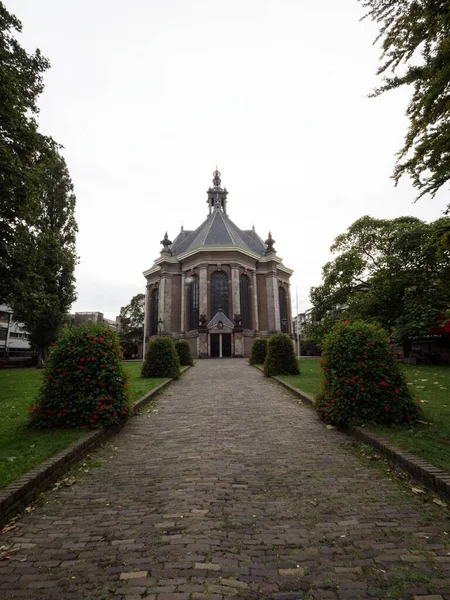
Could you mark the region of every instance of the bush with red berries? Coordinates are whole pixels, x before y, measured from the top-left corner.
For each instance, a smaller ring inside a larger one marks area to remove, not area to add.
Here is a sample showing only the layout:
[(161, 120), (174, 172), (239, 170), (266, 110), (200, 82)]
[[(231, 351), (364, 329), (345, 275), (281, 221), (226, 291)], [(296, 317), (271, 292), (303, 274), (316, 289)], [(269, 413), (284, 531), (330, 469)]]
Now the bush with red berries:
[(316, 398), (315, 407), (323, 419), (328, 423), (337, 424), (345, 423), (358, 425), (366, 423), (374, 423), (386, 425), (402, 423), (416, 420), (420, 413), (418, 402), (413, 399), (404, 376), (385, 332), (377, 326), (360, 321), (342, 321), (326, 336), (322, 349), (323, 388), (321, 394)]
[(87, 324), (77, 327), (67, 328), (51, 350), (45, 366), (43, 383), (36, 401), (29, 409), (30, 423), (39, 428), (70, 428), (74, 427), (97, 428), (117, 423), (127, 418), (132, 413), (127, 386), (127, 376), (123, 368), (121, 347), (117, 334), (102, 324)]

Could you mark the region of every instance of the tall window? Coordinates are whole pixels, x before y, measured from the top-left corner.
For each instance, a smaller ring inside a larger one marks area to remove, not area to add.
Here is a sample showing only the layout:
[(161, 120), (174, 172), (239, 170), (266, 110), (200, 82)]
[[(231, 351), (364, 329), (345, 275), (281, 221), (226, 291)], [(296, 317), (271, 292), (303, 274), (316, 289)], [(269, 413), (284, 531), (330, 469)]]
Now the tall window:
[(189, 321), (189, 329), (197, 329), (199, 324), (199, 284), (198, 277), (194, 276), (192, 283), (190, 285), (190, 298)]
[(157, 288), (154, 288), (151, 294), (151, 335), (156, 335), (158, 332), (158, 324), (159, 292)]
[(249, 278), (245, 275), (240, 276), (240, 310), (242, 321), (242, 326), (247, 329), (251, 328), (250, 327), (250, 301)]
[(228, 317), (228, 278), (225, 272), (221, 271), (216, 271), (211, 277), (211, 317), (213, 317), (217, 312), (220, 307), (223, 311)]
[(287, 309), (286, 294), (284, 288), (280, 286), (279, 291), (279, 300), (280, 316), (281, 332), (287, 333), (288, 329), (287, 324)]

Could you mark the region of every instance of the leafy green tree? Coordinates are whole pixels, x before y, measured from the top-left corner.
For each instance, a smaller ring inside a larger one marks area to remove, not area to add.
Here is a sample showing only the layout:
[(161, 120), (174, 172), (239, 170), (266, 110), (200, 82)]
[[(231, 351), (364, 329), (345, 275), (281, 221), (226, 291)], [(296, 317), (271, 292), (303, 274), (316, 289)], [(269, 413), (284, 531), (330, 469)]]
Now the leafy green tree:
[(7, 303), (14, 294), (15, 282), (26, 279), (28, 272), (23, 263), (17, 262), (17, 257), (14, 252), (16, 242), (28, 234), (28, 228), (32, 225), (36, 209), (36, 193), (39, 183), (35, 168), (35, 163), (43, 143), (43, 138), (38, 132), (35, 117), (38, 112), (36, 101), (43, 89), (42, 73), (49, 67), (49, 63), (37, 49), (33, 54), (28, 54), (20, 45), (13, 34), (22, 30), (21, 22), (6, 10), (4, 3), (0, 1), (0, 301)]
[(142, 292), (134, 296), (128, 305), (120, 309), (120, 323), (119, 336), (126, 355), (130, 355), (138, 353), (138, 345), (143, 342), (144, 332), (145, 297)]
[(59, 147), (53, 142), (48, 140), (36, 160), (35, 169), (39, 185), (36, 197), (36, 208), (33, 229), (14, 246), (14, 260), (19, 264), (26, 265), (27, 275), (25, 280), (18, 279), (14, 288), (14, 295), (9, 301), (17, 320), (24, 323), (26, 329), (30, 334), (30, 342), (38, 349), (39, 365), (45, 360), (48, 346), (56, 340), (62, 327), (66, 322), (69, 309), (76, 298), (74, 270), (77, 260), (75, 244), (77, 229), (74, 213), (76, 200), (71, 179), (64, 159), (59, 152)]
[(408, 354), (411, 338), (428, 334), (433, 326), (443, 317), (450, 306), (450, 247), (446, 241), (450, 226), (450, 219), (445, 217), (429, 224), (412, 217), (403, 217), (392, 220), (383, 220), (365, 216), (353, 223), (346, 232), (335, 239), (331, 249), (338, 256), (323, 267), (323, 284), (311, 289), (310, 297), (313, 304), (312, 320), (316, 328), (316, 335), (323, 337), (339, 319), (360, 319), (381, 324), (397, 342), (403, 344), (405, 353)]
[(450, 134), (449, 88), (450, 84), (450, 5), (448, 0), (359, 0), (368, 11), (365, 15), (380, 25), (380, 32), (376, 41), (382, 40), (382, 63), (377, 73), (384, 76), (384, 83), (371, 94), (376, 97), (387, 91), (410, 85), (413, 91), (406, 113), (409, 119), (409, 127), (403, 147), (398, 153), (398, 158), (393, 177), (397, 184), (402, 175), (409, 174), (415, 187), (419, 190), (418, 199), (429, 192), (433, 196), (450, 178), (450, 161), (449, 156)]

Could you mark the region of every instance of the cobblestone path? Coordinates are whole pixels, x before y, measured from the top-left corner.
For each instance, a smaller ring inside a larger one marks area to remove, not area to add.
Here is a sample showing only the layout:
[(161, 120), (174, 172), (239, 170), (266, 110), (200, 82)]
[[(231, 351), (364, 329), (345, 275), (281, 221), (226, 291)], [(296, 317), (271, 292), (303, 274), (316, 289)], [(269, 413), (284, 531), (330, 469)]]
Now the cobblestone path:
[(200, 361), (159, 398), (156, 411), (136, 416), (125, 429), (92, 456), (96, 465), (87, 474), (81, 469), (74, 486), (60, 488), (47, 495), (43, 504), (17, 522), (17, 530), (1, 535), (0, 544), (20, 548), (12, 560), (0, 562), (0, 599), (22, 597), (39, 600), (140, 600), (223, 600), (229, 598), (257, 599), (402, 598), (450, 599), (450, 526), (446, 509), (418, 500), (409, 490), (358, 456), (345, 436), (324, 426), (311, 409), (300, 404), (242, 360), (232, 360)]

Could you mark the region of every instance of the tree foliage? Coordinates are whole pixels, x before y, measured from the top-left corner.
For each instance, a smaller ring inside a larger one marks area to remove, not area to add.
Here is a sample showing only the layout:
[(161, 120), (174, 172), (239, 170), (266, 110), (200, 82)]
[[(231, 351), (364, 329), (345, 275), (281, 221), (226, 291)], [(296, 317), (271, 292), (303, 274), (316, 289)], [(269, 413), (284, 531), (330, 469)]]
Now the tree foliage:
[(24, 324), (26, 329), (30, 334), (30, 340), (44, 359), (46, 348), (58, 337), (61, 327), (66, 321), (68, 312), (76, 297), (74, 271), (77, 259), (75, 246), (77, 227), (74, 214), (76, 201), (72, 184), (65, 161), (55, 143), (48, 141), (36, 160), (35, 169), (38, 185), (36, 195), (36, 205), (33, 226), (17, 242), (14, 246), (12, 255), (24, 277), (18, 277), (14, 286), (14, 294), (9, 301), (16, 319)]
[(390, 343), (384, 331), (377, 326), (359, 321), (340, 321), (326, 337), (323, 349), (323, 388), (315, 402), (315, 407), (326, 422), (337, 424), (344, 423), (357, 424), (368, 423), (391, 424), (416, 420), (420, 412), (417, 401), (412, 398), (403, 374), (391, 348)]
[(450, 179), (450, 7), (448, 0), (359, 0), (368, 11), (366, 15), (381, 26), (377, 41), (382, 40), (382, 63), (377, 73), (384, 76), (384, 84), (374, 91), (373, 96), (377, 96), (387, 91), (409, 85), (413, 91), (406, 113), (409, 120), (409, 127), (403, 147), (398, 153), (393, 178), (397, 184), (402, 175), (407, 174), (412, 178), (413, 184), (419, 191), (418, 199), (429, 192), (432, 196)]
[(28, 54), (20, 45), (13, 34), (22, 30), (21, 22), (6, 10), (4, 4), (0, 0), (0, 301), (7, 302), (13, 293), (14, 284), (24, 271), (13, 252), (16, 241), (26, 234), (36, 212), (36, 189), (39, 184), (35, 167), (35, 163), (45, 139), (38, 133), (35, 117), (38, 113), (37, 100), (43, 89), (43, 73), (50, 65), (37, 49), (33, 54)]
[(131, 300), (129, 304), (121, 308), (120, 313), (120, 325), (119, 336), (123, 347), (126, 353), (130, 355), (138, 353), (138, 345), (143, 342), (144, 332), (145, 295), (141, 293), (134, 296)]
[(330, 250), (338, 255), (323, 267), (323, 284), (311, 289), (310, 295), (313, 306), (312, 323), (307, 334), (319, 342), (338, 320), (345, 318), (367, 320), (381, 324), (397, 342), (402, 343), (406, 351), (412, 338), (428, 334), (434, 325), (445, 316), (450, 306), (450, 219), (445, 217), (429, 224), (412, 217), (402, 217), (392, 220), (375, 219), (367, 215), (354, 222), (347, 231), (336, 238)]

